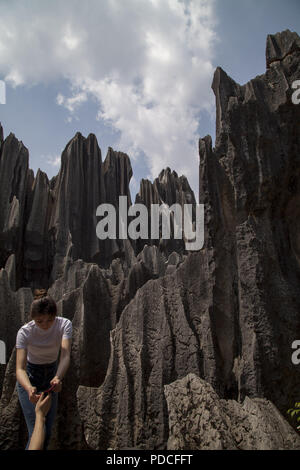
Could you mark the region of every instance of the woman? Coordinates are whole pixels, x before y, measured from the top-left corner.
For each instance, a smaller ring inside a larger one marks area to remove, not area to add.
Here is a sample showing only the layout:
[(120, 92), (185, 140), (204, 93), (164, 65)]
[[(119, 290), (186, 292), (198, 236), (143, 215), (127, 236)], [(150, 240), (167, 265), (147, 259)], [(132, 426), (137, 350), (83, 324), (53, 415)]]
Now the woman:
[[(47, 291), (40, 289), (34, 291), (34, 300), (31, 306), (31, 321), (20, 328), (17, 334), (16, 345), (16, 368), (17, 388), (20, 402), (28, 428), (29, 438), (26, 448), (27, 450), (35, 423), (35, 407), (41, 392), (46, 391), (51, 387), (52, 398), (50, 411), (48, 412), (45, 424), (45, 450), (49, 441), (57, 407), (58, 392), (62, 389), (62, 380), (70, 364), (70, 357), (72, 330), (72, 322), (64, 317), (57, 317), (57, 307), (55, 301), (47, 295)], [(58, 362), (59, 350), (60, 357)]]

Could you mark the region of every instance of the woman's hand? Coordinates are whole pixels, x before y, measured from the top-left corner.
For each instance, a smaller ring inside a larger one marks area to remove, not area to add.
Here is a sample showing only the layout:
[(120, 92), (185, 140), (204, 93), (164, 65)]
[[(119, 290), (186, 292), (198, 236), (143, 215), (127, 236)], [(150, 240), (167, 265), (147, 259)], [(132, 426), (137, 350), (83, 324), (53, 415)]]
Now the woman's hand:
[(57, 376), (55, 376), (50, 382), (51, 386), (54, 385), (54, 387), (53, 391), (56, 392), (60, 392), (62, 388), (62, 383), (61, 379)]
[(27, 391), (28, 393), (29, 401), (34, 404), (36, 404), (40, 397), (41, 396), (36, 393), (37, 392), (37, 388), (31, 386)]

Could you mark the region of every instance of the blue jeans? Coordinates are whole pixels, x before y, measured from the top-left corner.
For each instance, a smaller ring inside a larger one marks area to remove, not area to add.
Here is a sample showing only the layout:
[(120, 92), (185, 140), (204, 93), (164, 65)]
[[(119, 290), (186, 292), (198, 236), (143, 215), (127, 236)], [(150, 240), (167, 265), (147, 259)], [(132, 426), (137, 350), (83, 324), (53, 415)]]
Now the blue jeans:
[[(27, 373), (32, 386), (37, 388), (37, 393), (47, 390), (50, 386), (50, 382), (56, 374), (57, 368), (57, 361), (51, 364), (34, 364), (27, 362)], [(17, 381), (17, 388), (19, 399), (26, 423), (29, 436), (26, 448), (27, 450), (29, 445), (31, 436), (32, 435), (35, 423), (35, 405), (29, 401), (28, 393)], [(45, 436), (44, 451), (46, 449), (50, 439), (52, 426), (56, 415), (58, 397), (58, 393), (52, 392), (51, 407), (46, 417), (45, 426)]]

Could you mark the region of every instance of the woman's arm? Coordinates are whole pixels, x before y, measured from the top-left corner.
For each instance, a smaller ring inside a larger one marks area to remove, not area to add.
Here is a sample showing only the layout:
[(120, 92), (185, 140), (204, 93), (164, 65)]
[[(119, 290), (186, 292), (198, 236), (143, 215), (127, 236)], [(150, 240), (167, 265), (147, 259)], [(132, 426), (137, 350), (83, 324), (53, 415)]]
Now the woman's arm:
[(55, 384), (58, 387), (53, 390), (56, 391), (60, 391), (59, 386), (68, 369), (70, 362), (71, 343), (71, 339), (62, 339), (60, 360), (56, 375), (51, 381), (51, 385)]
[(37, 389), (31, 385), (31, 384), (26, 371), (27, 357), (27, 350), (18, 348), (16, 351), (16, 376), (17, 380), (20, 384), (28, 393), (29, 399), (32, 403), (36, 403), (39, 397), (36, 393)]

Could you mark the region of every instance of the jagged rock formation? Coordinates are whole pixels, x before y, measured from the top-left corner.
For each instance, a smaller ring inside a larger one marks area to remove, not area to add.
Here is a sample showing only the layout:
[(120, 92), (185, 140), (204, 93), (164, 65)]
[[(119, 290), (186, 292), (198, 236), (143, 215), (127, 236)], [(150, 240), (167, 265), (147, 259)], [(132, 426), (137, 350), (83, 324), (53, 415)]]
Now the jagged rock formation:
[(17, 140), (13, 134), (10, 134), (1, 145), (0, 174), (0, 266), (3, 268), (10, 254), (15, 254), (18, 260), (18, 266), (19, 266), (23, 251), (23, 237), (25, 210), (25, 206), (28, 188), (28, 182), (31, 176), (28, 169), (28, 151), (22, 143)]
[[(60, 173), (50, 181), (40, 170), (35, 177), (28, 167), (28, 151), (12, 134), (4, 140), (0, 127), (0, 271), (0, 327), (7, 337), (9, 364), (0, 368), (0, 447), (6, 449), (23, 447), (26, 437), (15, 390), (14, 343), (17, 330), (27, 319), (32, 298), (31, 287), (46, 286), (57, 302), (60, 314), (72, 320), (74, 329), (71, 367), (65, 379), (52, 444), (54, 448), (76, 449), (139, 448), (143, 450), (182, 446), (181, 412), (186, 417), (189, 447), (211, 448), (213, 435), (223, 448), (256, 448), (262, 441), (265, 448), (299, 448), (299, 438), (280, 417), (299, 398), (298, 381), (299, 368), (291, 363), (291, 344), (297, 338), (300, 306), (300, 255), (298, 222), (300, 167), (300, 108), (291, 103), (292, 83), (300, 77), (300, 39), (294, 32), (287, 31), (267, 38), (267, 72), (242, 86), (238, 85), (220, 68), (216, 70), (213, 81), (217, 112), (215, 149), (209, 135), (199, 141), (199, 202), (205, 203), (205, 246), (198, 252), (184, 252), (182, 243), (174, 244), (175, 240), (154, 243), (150, 240), (99, 240), (96, 236), (96, 206), (107, 201), (118, 209), (118, 196), (126, 195), (131, 206), (129, 183), (132, 173), (129, 157), (110, 148), (104, 163), (95, 137), (91, 135), (86, 139), (78, 133), (64, 149)], [(153, 183), (143, 180), (136, 201), (149, 206), (153, 203), (194, 203), (195, 199), (186, 179), (166, 168)], [(178, 409), (177, 391), (195, 396), (194, 407)], [(216, 426), (200, 442), (195, 435), (211, 418)], [(276, 425), (286, 433), (285, 439), (273, 433), (267, 438), (268, 430)], [(201, 412), (201, 405), (216, 402), (209, 415)], [(251, 412), (259, 424), (257, 436)], [(200, 420), (193, 424), (194, 416), (200, 416)]]
[[(104, 202), (114, 205), (118, 216), (119, 196), (126, 196), (128, 207), (132, 205), (129, 187), (132, 171), (129, 157), (121, 152), (115, 152), (110, 147), (103, 163), (96, 137), (91, 133), (86, 139), (78, 132), (62, 152), (60, 173), (50, 181), (45, 173), (39, 169), (35, 178), (32, 171), (28, 167), (28, 149), (11, 134), (3, 141), (3, 131), (1, 126), (0, 192), (0, 267), (4, 267), (10, 256), (14, 255), (16, 270), (15, 287), (28, 286), (32, 287), (49, 286), (62, 275), (66, 257), (74, 260), (81, 259), (87, 262), (96, 262), (100, 267), (109, 268), (113, 258), (122, 258), (125, 270), (131, 267), (130, 258), (133, 251), (137, 255), (145, 245), (151, 243), (150, 237), (144, 240), (100, 240), (95, 236), (97, 223), (96, 208)], [(163, 171), (158, 180), (154, 182), (154, 187), (160, 186), (156, 203), (170, 205), (177, 202), (182, 205), (187, 201), (196, 201), (185, 177), (179, 177), (173, 171), (170, 185), (170, 169), (166, 169), (166, 176)], [(177, 245), (166, 240), (164, 245), (166, 258), (172, 253)], [(150, 204), (144, 193), (142, 182), (140, 192), (137, 196), (137, 201)], [(181, 242), (181, 253), (185, 251)]]
[(275, 450), (300, 449), (300, 436), (296, 435), (292, 428), (283, 418), (273, 404), (264, 399), (258, 398), (249, 399), (247, 396), (242, 404), (232, 400), (220, 399), (211, 386), (194, 374), (189, 374), (185, 377), (165, 387), (165, 395), (167, 400), (170, 432), (167, 446), (169, 450)]
[[(25, 162), (18, 153), (17, 165), (23, 165), (22, 181), (27, 190), (22, 197), (13, 184), (15, 202), (19, 206), (19, 198), (23, 197), (22, 217), (18, 219), (19, 231), (13, 246), (11, 234), (7, 235), (7, 243), (1, 245), (4, 267), (1, 271), (1, 337), (6, 338), (7, 356), (11, 358), (7, 368), (0, 364), (0, 390), (2, 385), (6, 368), (6, 376), (3, 386), (0, 409), (2, 424), (0, 428), (0, 441), (5, 448), (17, 448), (23, 445), (26, 433), (18, 405), (15, 385), (14, 354), (15, 334), (19, 327), (29, 319), (30, 305), (33, 299), (31, 289), (22, 287), (17, 290), (19, 285), (42, 286), (52, 285), (48, 292), (57, 300), (59, 313), (72, 319), (74, 328), (74, 338), (72, 352), (72, 360), (76, 373), (70, 372), (66, 381), (68, 392), (60, 394), (62, 402), (69, 395), (73, 397), (63, 409), (63, 413), (58, 416), (55, 440), (66, 448), (81, 448), (84, 444), (79, 417), (76, 413), (76, 391), (79, 385), (99, 385), (104, 381), (110, 354), (109, 333), (116, 325), (123, 309), (143, 284), (152, 278), (157, 278), (173, 270), (182, 262), (186, 255), (159, 251), (157, 247), (147, 245), (147, 239), (138, 247), (130, 240), (99, 240), (96, 236), (96, 206), (103, 201), (108, 202), (118, 208), (118, 197), (124, 195), (128, 197), (128, 205), (132, 205), (129, 189), (129, 183), (132, 173), (128, 155), (109, 149), (103, 166), (101, 162), (101, 152), (93, 134), (86, 139), (78, 132), (67, 146), (62, 155), (62, 164), (59, 174), (49, 182), (47, 175), (39, 170), (35, 179), (32, 171), (28, 169), (28, 156), (23, 145), (12, 135), (5, 139), (3, 147), (10, 149), (11, 143), (26, 154)], [(8, 178), (4, 159), (9, 159), (9, 151), (1, 153), (2, 174), (3, 182)], [(61, 437), (60, 430), (65, 428), (64, 423), (69, 420), (70, 438)], [(7, 193), (2, 192), (2, 205), (10, 208)], [(11, 221), (4, 223), (3, 238), (11, 225)], [(25, 294), (27, 302), (18, 306), (18, 297), (22, 299)], [(14, 175), (16, 171), (11, 162), (10, 174)], [(89, 237), (94, 238), (89, 244)]]
[[(187, 179), (184, 175), (179, 177), (175, 171), (171, 172), (170, 168), (168, 167), (160, 172), (158, 179), (157, 177), (152, 184), (151, 181), (144, 179), (141, 180), (139, 193), (136, 195), (135, 204), (143, 204), (147, 207), (149, 216), (148, 222), (148, 226), (151, 227), (151, 204), (166, 204), (170, 207), (174, 204), (179, 204), (182, 208), (186, 204), (192, 204), (192, 220), (195, 221), (195, 206), (196, 202), (194, 194), (190, 187)], [(174, 251), (181, 253), (185, 252), (184, 236), (180, 239), (174, 239), (174, 217), (172, 212), (171, 223), (171, 239), (148, 240), (150, 244), (159, 246), (161, 251), (163, 251), (168, 254)], [(140, 251), (145, 241), (140, 239), (136, 241), (137, 251)]]
[[(291, 346), (299, 326), (299, 270), (297, 208), (299, 204), (300, 138), (299, 128), (300, 108), (294, 105), (291, 100), (292, 84), (300, 75), (300, 39), (288, 31), (267, 38), (267, 73), (252, 80), (244, 86), (238, 85), (219, 68), (215, 72), (213, 87), (216, 98), (217, 116), (216, 121), (216, 145), (213, 150), (209, 136), (199, 142), (200, 164), (199, 200), (205, 204), (208, 216), (207, 250), (214, 268), (214, 285), (211, 317), (216, 323), (216, 344), (218, 352), (218, 377), (229, 386), (233, 371), (238, 371), (242, 396), (264, 396), (271, 400), (283, 411), (288, 401), (297, 396), (298, 370), (291, 362)], [(268, 54), (275, 47), (280, 60), (273, 62)]]

